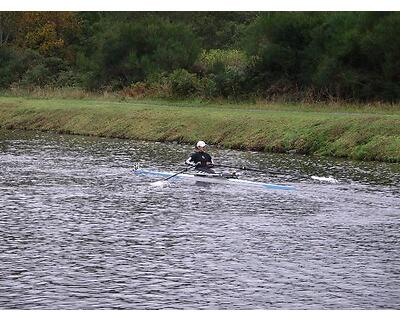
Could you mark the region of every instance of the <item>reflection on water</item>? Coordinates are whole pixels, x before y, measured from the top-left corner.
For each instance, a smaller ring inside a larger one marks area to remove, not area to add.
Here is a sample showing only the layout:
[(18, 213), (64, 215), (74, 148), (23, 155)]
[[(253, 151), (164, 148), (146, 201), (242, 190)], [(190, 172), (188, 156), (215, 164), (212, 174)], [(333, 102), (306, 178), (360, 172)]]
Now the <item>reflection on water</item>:
[[(149, 184), (154, 178), (133, 175), (130, 171), (135, 161), (149, 168), (171, 170), (182, 163), (191, 150), (189, 146), (31, 133), (0, 132), (0, 308), (41, 309), (97, 309), (101, 308), (144, 309), (354, 309), (400, 308), (399, 240), (400, 204), (399, 198), (400, 176), (399, 165), (348, 161), (211, 149), (216, 161), (226, 164), (252, 167), (282, 172), (273, 176), (246, 173), (245, 179), (287, 183), (297, 187), (295, 192), (263, 190), (209, 184), (203, 187), (189, 182), (171, 183), (162, 188), (154, 188)], [(310, 175), (333, 176), (339, 180), (338, 184), (321, 183), (310, 179)]]

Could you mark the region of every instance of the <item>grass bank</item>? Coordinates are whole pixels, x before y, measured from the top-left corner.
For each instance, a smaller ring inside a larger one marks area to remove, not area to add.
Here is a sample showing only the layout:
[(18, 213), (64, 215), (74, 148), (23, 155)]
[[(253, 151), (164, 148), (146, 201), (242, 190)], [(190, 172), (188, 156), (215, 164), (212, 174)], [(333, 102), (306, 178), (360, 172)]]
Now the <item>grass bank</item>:
[(132, 101), (119, 101), (115, 99), (35, 99), (24, 97), (0, 97), (0, 128), (51, 131), (62, 133), (124, 138), (154, 141), (173, 141), (193, 143), (199, 139), (228, 148), (276, 152), (293, 152), (303, 154), (342, 157), (361, 160), (374, 160), (390, 162), (400, 162), (400, 108), (387, 105), (379, 106), (302, 105), (249, 103), (229, 104), (206, 103), (198, 101), (187, 101), (179, 102), (155, 100)]

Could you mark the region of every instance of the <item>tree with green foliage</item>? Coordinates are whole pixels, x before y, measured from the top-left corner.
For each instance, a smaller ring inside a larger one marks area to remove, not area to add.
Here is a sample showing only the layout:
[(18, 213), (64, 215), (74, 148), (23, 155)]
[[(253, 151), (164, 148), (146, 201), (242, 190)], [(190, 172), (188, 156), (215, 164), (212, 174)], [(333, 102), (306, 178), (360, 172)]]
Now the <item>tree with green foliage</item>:
[(324, 16), (323, 14), (298, 12), (292, 13), (285, 13), (278, 12), (274, 13), (265, 13), (260, 16), (248, 27), (246, 35), (243, 40), (243, 46), (248, 54), (255, 57), (256, 62), (252, 71), (252, 77), (253, 87), (260, 91), (262, 94), (272, 88), (277, 87), (277, 90), (285, 90), (285, 87), (303, 87), (306, 76), (304, 73), (308, 63), (306, 53), (312, 38), (312, 32), (315, 27), (320, 24)]
[(80, 64), (87, 69), (91, 75), (88, 80), (89, 87), (96, 88), (109, 85), (115, 88), (120, 88), (131, 83), (143, 80), (157, 73), (168, 72), (181, 68), (190, 69), (200, 52), (197, 39), (188, 27), (179, 23), (174, 23), (161, 19), (148, 18), (127, 22), (116, 23), (104, 27), (103, 32), (95, 35), (97, 43), (92, 55), (87, 57), (81, 56)]
[(267, 13), (262, 15), (249, 26), (244, 42), (244, 46), (247, 52), (257, 58), (257, 63), (253, 72), (253, 78), (254, 87), (259, 89), (261, 94), (275, 90), (284, 95), (286, 88), (294, 88), (299, 91), (313, 90), (321, 98), (334, 98), (365, 101), (371, 100), (397, 101), (400, 97), (398, 75), (400, 74), (399, 59), (400, 45), (397, 35), (397, 31), (400, 27), (400, 13), (345, 12), (335, 13), (300, 13)]
[(17, 17), (18, 13), (16, 12), (0, 12), (0, 47), (8, 44), (13, 41), (16, 35), (17, 31)]

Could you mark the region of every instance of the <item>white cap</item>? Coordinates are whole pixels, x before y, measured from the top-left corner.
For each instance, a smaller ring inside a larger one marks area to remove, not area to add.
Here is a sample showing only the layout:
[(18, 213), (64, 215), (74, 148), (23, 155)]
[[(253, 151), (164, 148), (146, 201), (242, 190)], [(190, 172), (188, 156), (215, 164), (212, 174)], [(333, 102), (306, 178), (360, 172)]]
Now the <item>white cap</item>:
[(196, 147), (205, 147), (206, 145), (207, 144), (203, 141), (198, 141), (196, 145)]

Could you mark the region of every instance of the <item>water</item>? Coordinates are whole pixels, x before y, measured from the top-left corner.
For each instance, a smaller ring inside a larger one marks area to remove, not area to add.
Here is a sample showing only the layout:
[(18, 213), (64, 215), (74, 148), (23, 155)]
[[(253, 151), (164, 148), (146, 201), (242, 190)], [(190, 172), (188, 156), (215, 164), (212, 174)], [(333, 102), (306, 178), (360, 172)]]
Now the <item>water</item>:
[[(299, 309), (379, 309), (400, 307), (400, 234), (400, 166), (396, 164), (366, 163), (288, 155), (279, 155), (211, 149), (216, 162), (279, 171), (282, 175), (244, 174), (246, 179), (290, 184), (298, 188), (295, 192), (253, 189), (214, 184), (172, 183), (162, 188), (151, 187), (152, 178), (133, 175), (130, 171), (135, 161), (147, 168), (173, 171), (190, 154), (191, 146), (45, 134), (0, 131), (0, 309)], [(324, 183), (311, 179), (311, 175), (337, 178), (339, 183)]]

